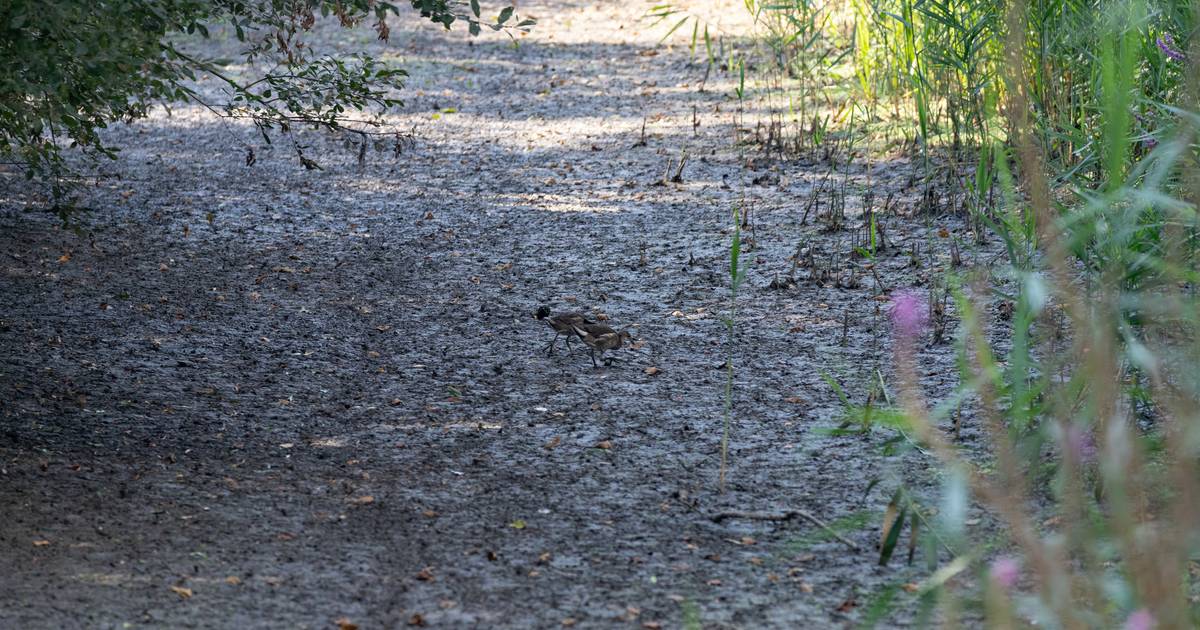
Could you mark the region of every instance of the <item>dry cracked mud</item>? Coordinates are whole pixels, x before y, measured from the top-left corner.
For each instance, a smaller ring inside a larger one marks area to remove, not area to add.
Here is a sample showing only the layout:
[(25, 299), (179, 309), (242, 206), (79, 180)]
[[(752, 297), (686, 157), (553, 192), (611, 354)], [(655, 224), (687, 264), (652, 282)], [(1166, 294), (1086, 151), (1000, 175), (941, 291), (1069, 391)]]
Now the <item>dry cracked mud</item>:
[[(540, 23), (520, 44), (414, 24), (381, 47), (365, 32), (354, 43), (396, 60), (412, 72), (403, 107), (390, 118), (416, 140), (401, 153), (357, 154), (318, 132), (295, 134), (324, 170), (306, 171), (283, 138), (268, 146), (249, 129), (186, 106), (108, 133), (125, 151), (87, 188), (84, 236), (61, 230), (33, 187), (7, 166), (0, 183), (0, 626), (25, 628), (252, 627), (334, 628), (340, 619), (363, 627), (597, 627), (814, 628), (854, 626), (882, 587), (920, 581), (927, 571), (900, 558), (877, 567), (879, 516), (900, 479), (936, 500), (936, 464), (925, 456), (885, 457), (889, 431), (833, 436), (843, 408), (822, 373), (837, 379), (856, 402), (892, 372), (887, 294), (908, 287), (923, 292), (951, 263), (950, 242), (971, 242), (962, 220), (920, 213), (912, 166), (901, 160), (850, 164), (846, 226), (832, 230), (803, 206), (829, 169), (818, 159), (769, 159), (734, 141), (731, 79), (716, 71), (700, 91), (706, 67), (641, 20), (644, 4), (561, 1), (520, 6)], [(553, 333), (532, 314), (541, 305), (586, 312), (633, 331), (637, 347), (613, 351), (613, 365), (594, 369), (585, 350), (540, 352)], [(717, 493), (726, 371), (731, 208), (749, 210), (732, 356), (735, 376), (727, 493)], [(895, 197), (882, 220), (889, 243), (872, 261), (850, 255), (862, 230), (861, 193)], [(953, 345), (926, 337), (919, 355), (929, 396), (945, 397), (956, 384)], [(712, 520), (724, 510), (779, 512), (795, 508), (817, 515), (861, 549), (856, 553), (808, 521)], [(740, 3), (697, 3), (713, 20), (742, 21)], [(895, 627), (910, 623), (916, 595), (902, 591)], [(661, 182), (668, 163), (687, 152), (680, 182)], [(994, 244), (967, 250), (968, 264), (986, 263)], [(961, 439), (979, 439), (968, 418)]]

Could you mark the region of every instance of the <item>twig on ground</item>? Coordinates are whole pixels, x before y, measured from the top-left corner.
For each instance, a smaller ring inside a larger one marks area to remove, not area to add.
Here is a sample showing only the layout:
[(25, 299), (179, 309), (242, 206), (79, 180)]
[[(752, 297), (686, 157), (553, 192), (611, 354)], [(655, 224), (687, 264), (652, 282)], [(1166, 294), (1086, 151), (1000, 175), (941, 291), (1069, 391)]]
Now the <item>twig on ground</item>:
[(710, 516), (711, 520), (718, 523), (730, 519), (738, 519), (776, 521), (786, 521), (798, 518), (804, 519), (823, 529), (832, 536), (856, 552), (861, 550), (857, 544), (847, 539), (819, 518), (805, 511), (797, 509), (793, 509), (780, 513), (735, 511), (723, 511)]

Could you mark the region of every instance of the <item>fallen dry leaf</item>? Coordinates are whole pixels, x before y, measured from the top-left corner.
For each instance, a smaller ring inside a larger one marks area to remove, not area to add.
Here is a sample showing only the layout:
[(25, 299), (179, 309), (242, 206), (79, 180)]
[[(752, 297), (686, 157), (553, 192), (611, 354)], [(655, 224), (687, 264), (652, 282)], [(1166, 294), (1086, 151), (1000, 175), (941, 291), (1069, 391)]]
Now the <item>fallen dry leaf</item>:
[(41, 539), (43, 540), (37, 540), (33, 541), (33, 546), (38, 547), (43, 547), (48, 546), (51, 544), (49, 540)]
[(570, 627), (576, 625), (576, 619), (571, 617), (567, 617), (561, 621), (561, 625), (565, 627)]
[(648, 375), (657, 375), (662, 371), (656, 367), (648, 367), (643, 371)]
[(897, 522), (900, 515), (898, 507), (893, 500), (887, 505), (882, 524), (880, 538), (880, 546), (885, 545), (889, 537), (894, 526), (903, 526), (903, 522)]
[(612, 448), (612, 442), (609, 440), (603, 440), (595, 445), (596, 448), (604, 450), (608, 450)]
[(338, 619), (334, 622), (338, 627), (339, 630), (358, 630), (359, 626), (351, 621), (345, 617), (343, 617)]
[(362, 495), (364, 496), (355, 497), (348, 500), (348, 502), (354, 505), (364, 505), (373, 503), (376, 499), (371, 495)]
[(555, 436), (552, 438), (543, 445), (545, 449), (549, 450), (553, 449), (558, 446), (561, 442), (561, 436)]
[(524, 529), (527, 525), (523, 519), (517, 519), (512, 522), (508, 525), (512, 528), (520, 530)]
[(424, 581), (435, 581), (435, 577), (432, 571), (432, 567), (425, 567), (418, 572), (415, 577), (419, 580)]
[(193, 591), (189, 588), (174, 585), (170, 586), (170, 590), (174, 592), (178, 595), (183, 599), (187, 599), (193, 597)]
[(227, 576), (224, 581), (228, 584), (236, 586), (241, 584), (242, 580), (236, 576)]
[(415, 613), (408, 619), (408, 626), (425, 626), (425, 621), (423, 617), (420, 613)]

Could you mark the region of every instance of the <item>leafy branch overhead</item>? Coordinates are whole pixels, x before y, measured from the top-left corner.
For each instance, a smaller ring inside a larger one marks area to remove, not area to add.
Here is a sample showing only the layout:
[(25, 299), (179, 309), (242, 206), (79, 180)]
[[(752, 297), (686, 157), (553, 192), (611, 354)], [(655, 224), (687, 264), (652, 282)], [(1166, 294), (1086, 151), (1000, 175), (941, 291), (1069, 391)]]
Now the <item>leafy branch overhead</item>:
[[(363, 113), (381, 112), (402, 103), (397, 95), (407, 74), (363, 53), (339, 57), (319, 53), (304, 37), (320, 19), (332, 19), (346, 29), (369, 25), (383, 42), (389, 38), (392, 20), (409, 10), (396, 3), (376, 0), (125, 0), (97, 3), (62, 0), (11, 0), (0, 5), (0, 56), (8, 61), (0, 75), (0, 152), (24, 164), (26, 177), (47, 179), (57, 200), (69, 190), (63, 149), (76, 147), (88, 155), (114, 157), (119, 149), (104, 143), (99, 132), (109, 124), (143, 118), (155, 104), (195, 102), (224, 117), (249, 119), (269, 143), (272, 130), (286, 132), (298, 125), (367, 136), (392, 134), (378, 118)], [(478, 1), (411, 0), (411, 8), (424, 18), (449, 28), (457, 21), (466, 22), (471, 35), (486, 27), (496, 31), (526, 30), (535, 21), (517, 19), (513, 7), (502, 8), (494, 22), (484, 22)], [(226, 29), (244, 46), (240, 54), (245, 62), (265, 70), (249, 78), (225, 70), (231, 62), (190, 52), (187, 45), (198, 37), (207, 38), (220, 27)], [(206, 75), (222, 83), (224, 100), (216, 103), (196, 89), (195, 82)], [(301, 162), (311, 169), (317, 165), (296, 147)]]

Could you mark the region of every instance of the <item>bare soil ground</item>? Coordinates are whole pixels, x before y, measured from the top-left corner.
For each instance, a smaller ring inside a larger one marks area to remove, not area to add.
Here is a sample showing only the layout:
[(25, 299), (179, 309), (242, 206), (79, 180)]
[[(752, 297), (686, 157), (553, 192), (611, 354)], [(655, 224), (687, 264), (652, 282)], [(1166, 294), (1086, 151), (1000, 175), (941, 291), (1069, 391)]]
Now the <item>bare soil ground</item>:
[[(519, 46), (426, 27), (396, 28), (389, 48), (369, 47), (394, 56), (412, 72), (405, 108), (392, 118), (417, 140), (399, 156), (372, 152), (365, 161), (320, 134), (296, 134), (325, 170), (305, 171), (283, 137), (269, 146), (248, 129), (186, 107), (110, 133), (126, 150), (87, 193), (89, 236), (62, 231), (15, 172), (3, 174), (0, 194), (0, 626), (29, 628), (226, 627), (332, 628), (339, 619), (367, 628), (429, 627), (842, 627), (858, 623), (879, 588), (918, 581), (927, 574), (899, 558), (877, 567), (879, 518), (892, 490), (903, 480), (936, 503), (935, 461), (916, 453), (888, 459), (880, 451), (893, 432), (831, 436), (843, 409), (823, 370), (861, 404), (872, 380), (891, 377), (887, 293), (903, 288), (922, 290), (950, 266), (949, 243), (971, 240), (958, 219), (922, 214), (907, 164), (858, 160), (848, 168), (847, 224), (829, 230), (817, 210), (803, 221), (808, 193), (829, 169), (818, 160), (773, 160), (734, 144), (730, 79), (717, 71), (699, 91), (705, 68), (638, 20), (643, 4), (563, 1), (520, 6), (541, 23)], [(541, 353), (552, 333), (531, 315), (542, 304), (604, 316), (641, 342), (597, 370), (584, 351)], [(730, 210), (739, 201), (750, 213), (732, 359), (736, 370), (728, 492), (716, 492), (726, 363)], [(849, 255), (862, 232), (861, 193), (896, 197), (883, 219), (889, 244), (873, 262)], [(955, 384), (953, 346), (927, 338), (920, 354), (929, 394), (944, 397)], [(857, 553), (807, 521), (712, 520), (722, 510), (781, 511), (794, 508), (812, 512), (861, 548)], [(689, 155), (680, 182), (661, 183), (668, 159)], [(737, 21), (741, 4), (709, 3), (710, 17)], [(907, 625), (916, 596), (900, 590), (901, 614), (886, 626)], [(803, 250), (793, 287), (772, 288)], [(986, 248), (963, 253), (971, 265), (995, 253)], [(246, 146), (255, 148), (258, 164), (244, 165)], [(978, 439), (968, 418), (961, 439)]]

